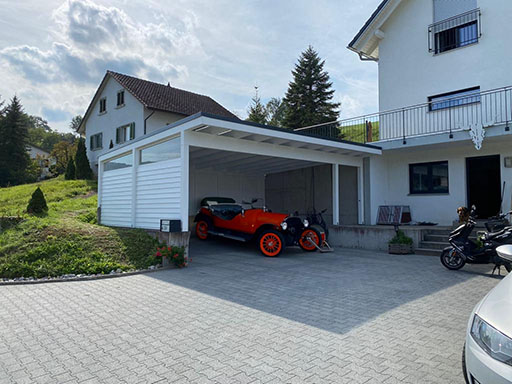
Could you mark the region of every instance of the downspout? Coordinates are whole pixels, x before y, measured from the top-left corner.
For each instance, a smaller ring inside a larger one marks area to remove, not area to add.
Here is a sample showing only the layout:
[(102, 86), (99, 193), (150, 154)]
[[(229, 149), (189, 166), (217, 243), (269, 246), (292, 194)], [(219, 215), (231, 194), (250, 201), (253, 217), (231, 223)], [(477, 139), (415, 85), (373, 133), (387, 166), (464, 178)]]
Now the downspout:
[(144, 135), (146, 135), (147, 127), (147, 121), (155, 112), (155, 110), (153, 110), (150, 115), (145, 118), (144, 121)]

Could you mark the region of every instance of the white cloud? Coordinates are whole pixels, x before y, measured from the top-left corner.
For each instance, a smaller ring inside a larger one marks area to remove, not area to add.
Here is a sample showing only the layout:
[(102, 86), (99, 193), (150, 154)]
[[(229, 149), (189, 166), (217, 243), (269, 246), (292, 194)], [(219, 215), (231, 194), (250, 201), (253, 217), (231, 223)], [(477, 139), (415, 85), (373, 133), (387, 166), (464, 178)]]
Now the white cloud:
[(361, 63), (356, 55), (346, 49), (346, 45), (378, 4), (379, 0), (346, 0), (342, 2), (323, 0), (312, 2), (307, 0), (242, 2), (231, 0), (208, 1), (204, 0), (68, 0), (48, 0), (45, 6), (37, 0), (27, 0), (22, 6), (13, 1), (4, 4), (5, 18), (16, 15), (16, 20), (8, 19), (8, 28), (0, 39), (0, 73), (0, 94), (7, 98), (15, 93), (20, 96), (27, 112), (42, 115), (57, 129), (66, 129), (68, 122), (61, 120), (66, 110), (70, 115), (83, 114), (106, 70), (110, 69), (175, 86), (211, 96), (229, 109), (243, 116), (257, 84), (264, 102), (273, 97), (283, 97), (291, 77), (290, 72), (301, 51), (311, 43), (325, 61), (336, 91), (336, 101), (342, 101), (342, 117), (376, 111), (376, 64)]

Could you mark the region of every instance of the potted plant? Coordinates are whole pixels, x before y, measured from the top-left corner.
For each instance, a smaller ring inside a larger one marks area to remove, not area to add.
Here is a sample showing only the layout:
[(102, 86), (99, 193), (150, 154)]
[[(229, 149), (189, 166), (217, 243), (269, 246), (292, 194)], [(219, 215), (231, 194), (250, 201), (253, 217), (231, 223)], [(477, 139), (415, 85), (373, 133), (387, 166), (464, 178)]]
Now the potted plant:
[(389, 241), (388, 246), (388, 250), (389, 254), (409, 254), (413, 253), (413, 242), (412, 238), (408, 237), (403, 231), (397, 229), (395, 236)]

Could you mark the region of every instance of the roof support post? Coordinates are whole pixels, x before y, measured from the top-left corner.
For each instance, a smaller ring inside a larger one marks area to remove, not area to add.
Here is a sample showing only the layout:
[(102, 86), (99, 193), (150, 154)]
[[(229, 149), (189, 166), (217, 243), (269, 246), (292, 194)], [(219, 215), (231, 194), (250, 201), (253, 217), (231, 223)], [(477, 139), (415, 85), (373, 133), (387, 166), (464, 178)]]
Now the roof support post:
[(339, 164), (332, 164), (332, 197), (333, 221), (332, 225), (339, 225), (340, 215), (340, 208), (339, 204), (340, 200), (339, 187)]
[(132, 180), (131, 184), (132, 188), (131, 195), (131, 227), (134, 228), (136, 227), (136, 212), (137, 190), (137, 178), (138, 158), (137, 154), (138, 152), (136, 148), (132, 148), (132, 170), (131, 176)]
[(364, 224), (364, 218), (365, 214), (364, 209), (364, 178), (363, 167), (362, 165), (358, 167), (357, 168), (357, 174), (358, 208), (358, 224)]
[(182, 131), (181, 134), (181, 178), (181, 212), (182, 232), (189, 232), (189, 151), (190, 147), (188, 135), (188, 131)]

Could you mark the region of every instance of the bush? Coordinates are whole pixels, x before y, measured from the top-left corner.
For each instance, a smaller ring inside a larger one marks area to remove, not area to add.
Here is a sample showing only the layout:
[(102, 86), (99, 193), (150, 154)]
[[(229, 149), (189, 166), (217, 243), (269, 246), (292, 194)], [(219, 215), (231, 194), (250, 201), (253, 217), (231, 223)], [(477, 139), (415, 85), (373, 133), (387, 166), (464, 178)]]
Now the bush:
[(76, 155), (75, 160), (75, 178), (80, 180), (81, 179), (86, 179), (84, 180), (92, 179), (92, 172), (89, 161), (87, 157), (85, 143), (84, 139), (80, 139), (78, 142)]
[(71, 180), (75, 179), (75, 172), (76, 174), (75, 164), (73, 158), (70, 158), (68, 162), (65, 174), (65, 179), (67, 180)]
[(157, 253), (156, 251), (155, 257), (165, 257), (177, 267), (182, 268), (187, 266), (187, 264), (184, 255), (184, 248), (175, 246), (165, 246), (157, 248)]
[(42, 191), (38, 186), (37, 188), (32, 195), (27, 207), (27, 212), (31, 214), (39, 214), (44, 212), (48, 210), (46, 200)]
[(398, 230), (397, 229), (396, 234), (389, 242), (389, 244), (395, 244), (412, 245), (413, 243), (413, 239), (407, 236), (406, 236), (404, 232), (400, 230)]

